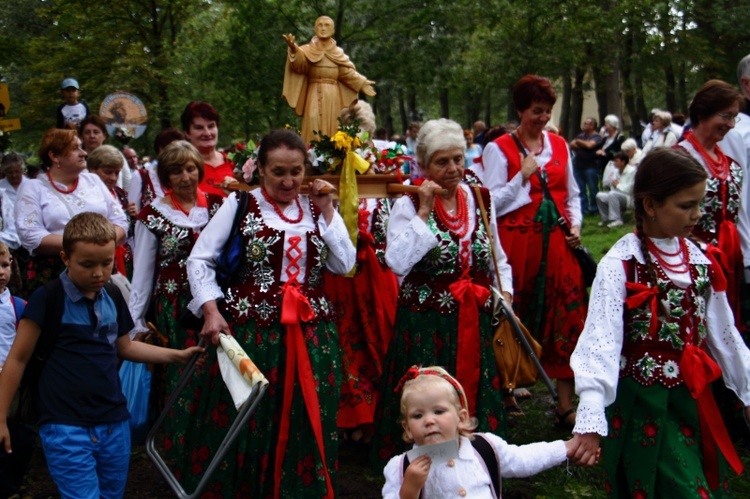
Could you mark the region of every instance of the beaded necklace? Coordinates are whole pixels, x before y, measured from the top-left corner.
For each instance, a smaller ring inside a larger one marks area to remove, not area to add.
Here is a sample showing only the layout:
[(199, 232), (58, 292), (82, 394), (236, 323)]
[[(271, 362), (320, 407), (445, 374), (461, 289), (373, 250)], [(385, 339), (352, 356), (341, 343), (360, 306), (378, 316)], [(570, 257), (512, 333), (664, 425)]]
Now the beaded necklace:
[(460, 239), (464, 237), (468, 230), (468, 212), (466, 196), (462, 189), (458, 186), (456, 194), (456, 215), (450, 215), (445, 208), (442, 200), (440, 196), (436, 196), (434, 207), (436, 214), (443, 224)]
[(722, 181), (726, 180), (728, 178), (730, 162), (718, 146), (715, 146), (713, 151), (718, 160), (714, 160), (698, 140), (692, 131), (688, 131), (685, 135), (686, 139), (695, 149), (700, 155), (704, 161), (709, 172), (712, 176)]
[[(690, 262), (689, 257), (688, 248), (684, 238), (679, 238), (678, 249), (675, 253), (669, 253), (660, 249), (656, 244), (652, 242), (650, 238), (646, 238), (646, 241), (649, 252), (653, 254), (655, 258), (662, 268), (674, 273), (683, 273), (688, 271)], [(680, 262), (673, 264), (668, 263), (665, 259), (665, 257), (674, 257), (682, 255), (682, 258)]]
[[(541, 154), (543, 152), (544, 148), (544, 133), (540, 134), (540, 147), (538, 151), (534, 152), (534, 155), (537, 156)], [(526, 143), (522, 136), (520, 132), (515, 132), (515, 134), (519, 139), (521, 143), (527, 151), (531, 152), (531, 150)]]
[(78, 185), (79, 177), (76, 178), (71, 188), (67, 189), (62, 189), (56, 185), (51, 176), (48, 170), (46, 174), (50, 184), (54, 189), (63, 194), (69, 194), (75, 191)]
[(264, 198), (271, 205), (278, 216), (284, 221), (291, 224), (295, 224), (300, 222), (303, 217), (303, 213), (299, 199), (299, 197), (295, 197), (295, 202), (298, 209), (298, 216), (295, 220), (285, 216), (283, 212), (274, 200), (268, 194), (264, 188), (262, 188), (261, 191)]

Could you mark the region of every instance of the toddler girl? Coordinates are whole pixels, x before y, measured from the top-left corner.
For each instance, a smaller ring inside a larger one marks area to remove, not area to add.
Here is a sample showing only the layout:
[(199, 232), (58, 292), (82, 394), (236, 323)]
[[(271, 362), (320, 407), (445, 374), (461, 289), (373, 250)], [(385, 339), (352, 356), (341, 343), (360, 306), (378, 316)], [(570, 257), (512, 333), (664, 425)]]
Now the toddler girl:
[[(405, 453), (392, 458), (386, 466), (384, 472), (386, 480), (382, 493), (384, 498), (403, 498), (462, 496), (477, 498), (499, 497), (490, 477), (499, 464), (500, 473), (494, 473), (498, 477), (523, 477), (535, 474), (563, 462), (574, 453), (578, 446), (578, 438), (568, 441), (542, 442), (520, 446), (510, 445), (498, 436), (490, 433), (471, 434), (477, 423), (474, 418), (469, 418), (465, 393), (458, 381), (440, 367), (419, 368), (415, 366), (408, 370), (399, 385), (403, 388), (400, 405), (405, 442), (414, 443), (416, 447), (458, 440), (458, 458), (433, 466), (428, 455), (422, 455), (409, 463)], [(483, 458), (479, 446), (471, 443), (476, 438), (489, 444), (490, 459)]]
[(720, 497), (727, 493), (726, 460), (738, 473), (742, 469), (711, 393), (710, 383), (723, 374), (726, 385), (737, 393), (745, 406), (750, 405), (750, 353), (736, 330), (725, 292), (727, 283), (709, 247), (705, 252), (688, 238), (702, 214), (700, 208), (706, 189), (707, 171), (683, 150), (663, 149), (651, 152), (637, 169), (634, 186), (636, 233), (623, 236), (601, 261), (592, 288), (588, 319), (571, 360), (580, 401), (574, 433), (582, 438), (574, 458), (585, 463), (597, 454), (600, 436), (608, 436), (604, 441), (606, 491), (615, 497)]

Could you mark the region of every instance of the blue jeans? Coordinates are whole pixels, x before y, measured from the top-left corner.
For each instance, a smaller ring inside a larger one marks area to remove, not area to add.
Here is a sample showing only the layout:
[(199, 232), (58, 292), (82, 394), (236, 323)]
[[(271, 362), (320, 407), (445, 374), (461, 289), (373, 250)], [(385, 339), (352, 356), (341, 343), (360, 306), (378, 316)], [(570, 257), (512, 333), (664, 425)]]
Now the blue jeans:
[(574, 177), (579, 188), (580, 192), (581, 210), (583, 214), (590, 213), (597, 213), (596, 196), (598, 192), (599, 180), (599, 171), (598, 167), (586, 167), (584, 168), (574, 167)]
[(57, 424), (44, 424), (38, 429), (50, 474), (57, 486), (62, 498), (81, 499), (120, 499), (124, 496), (131, 450), (129, 421), (87, 427)]

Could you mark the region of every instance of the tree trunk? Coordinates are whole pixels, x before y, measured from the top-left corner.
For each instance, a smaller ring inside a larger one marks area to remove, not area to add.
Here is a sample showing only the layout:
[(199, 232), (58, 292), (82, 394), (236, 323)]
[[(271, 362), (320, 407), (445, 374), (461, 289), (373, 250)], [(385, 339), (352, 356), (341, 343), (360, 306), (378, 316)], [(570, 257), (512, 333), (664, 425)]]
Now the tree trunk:
[(623, 129), (621, 99), (621, 86), (619, 61), (617, 57), (613, 57), (611, 60), (610, 70), (606, 77), (607, 99), (607, 109), (610, 114), (615, 114), (621, 120), (620, 125)]
[(675, 93), (676, 83), (675, 72), (670, 60), (664, 65), (665, 85), (665, 98), (667, 109), (670, 113), (675, 113), (677, 108), (676, 103), (676, 98)]
[(444, 87), (439, 90), (439, 95), (440, 109), (441, 117), (444, 118), (449, 119), (449, 92), (447, 87)]
[(403, 134), (408, 127), (408, 116), (404, 99), (403, 90), (399, 85), (397, 99), (398, 97), (399, 116), (401, 123), (401, 129), (396, 132), (400, 135)]
[(485, 99), (484, 118), (485, 123), (488, 128), (492, 126), (491, 119), (492, 119), (491, 108), (491, 101), (492, 103), (491, 97), (492, 93), (490, 88), (487, 88), (486, 93)]
[(583, 82), (585, 74), (585, 69), (579, 65), (575, 67), (575, 73), (571, 98), (571, 109), (567, 127), (568, 130), (566, 136), (570, 140), (576, 136), (580, 131), (582, 119), (584, 94), (583, 91)]
[(598, 114), (597, 122), (599, 126), (601, 126), (605, 117), (609, 112), (607, 94), (606, 77), (604, 73), (601, 69), (598, 64), (592, 65), (592, 69), (595, 87), (595, 94), (597, 102)]
[(570, 117), (570, 111), (572, 87), (571, 76), (569, 72), (566, 72), (563, 77), (563, 92), (561, 106), (561, 114), (557, 124), (560, 130), (561, 136), (568, 137), (568, 124)]
[(640, 137), (641, 131), (641, 127), (635, 101), (635, 94), (631, 79), (631, 73), (633, 49), (633, 37), (632, 32), (625, 38), (624, 50), (622, 57), (622, 87), (625, 106), (630, 120), (630, 135), (633, 137)]
[(686, 88), (686, 68), (685, 61), (681, 59), (678, 66), (677, 95), (677, 104), (680, 113), (687, 115), (688, 111), (688, 100)]

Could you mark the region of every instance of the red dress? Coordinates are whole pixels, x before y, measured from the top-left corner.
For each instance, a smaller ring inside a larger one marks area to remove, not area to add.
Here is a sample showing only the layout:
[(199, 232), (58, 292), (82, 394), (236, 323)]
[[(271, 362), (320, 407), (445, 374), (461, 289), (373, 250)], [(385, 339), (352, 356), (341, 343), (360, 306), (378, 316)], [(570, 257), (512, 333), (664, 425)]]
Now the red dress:
[(337, 422), (339, 428), (352, 428), (373, 423), (375, 408), (375, 390), (380, 384), (387, 347), (391, 337), (395, 316), (398, 287), (396, 276), (384, 265), (385, 238), (390, 211), (387, 200), (365, 200), (360, 203), (359, 218), (359, 232), (357, 250), (357, 271), (354, 277), (327, 275), (325, 283), (326, 294), (333, 305), (342, 349), (343, 376)]
[(199, 185), (199, 189), (200, 189), (207, 194), (215, 194), (226, 198), (226, 195), (220, 187), (225, 177), (233, 177), (235, 164), (228, 160), (226, 154), (221, 153), (224, 160), (224, 162), (218, 166), (214, 166), (204, 163), (204, 175), (202, 180)]
[[(534, 313), (542, 313), (539, 339), (543, 349), (541, 361), (548, 375), (553, 378), (573, 378), (573, 373), (569, 365), (569, 361), (585, 322), (588, 298), (586, 288), (580, 268), (561, 230), (556, 225), (549, 234), (544, 283), (544, 302), (541, 312), (530, 309), (543, 256), (543, 241), (542, 224), (533, 220), (543, 199), (541, 184), (535, 175), (529, 179), (531, 186), (529, 194), (531, 202), (520, 208), (498, 218), (497, 222), (500, 241), (513, 271), (514, 307), (524, 324), (531, 325)], [(548, 134), (553, 158), (543, 167), (551, 197), (561, 215), (567, 218), (564, 208), (567, 195), (568, 151), (564, 140), (553, 134)], [(521, 170), (518, 148), (510, 134), (497, 138), (496, 143), (508, 161), (508, 179), (512, 179)]]

